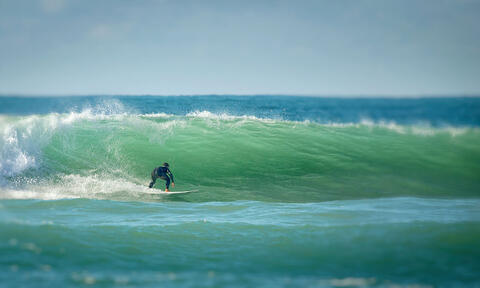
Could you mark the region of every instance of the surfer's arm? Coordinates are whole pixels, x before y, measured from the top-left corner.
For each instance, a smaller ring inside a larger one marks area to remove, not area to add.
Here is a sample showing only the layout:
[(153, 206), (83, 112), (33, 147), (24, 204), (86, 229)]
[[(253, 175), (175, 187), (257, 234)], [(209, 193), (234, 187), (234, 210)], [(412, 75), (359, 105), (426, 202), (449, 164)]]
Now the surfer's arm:
[(172, 184), (174, 184), (174, 179), (173, 175), (169, 169), (167, 170), (167, 174), (171, 180)]

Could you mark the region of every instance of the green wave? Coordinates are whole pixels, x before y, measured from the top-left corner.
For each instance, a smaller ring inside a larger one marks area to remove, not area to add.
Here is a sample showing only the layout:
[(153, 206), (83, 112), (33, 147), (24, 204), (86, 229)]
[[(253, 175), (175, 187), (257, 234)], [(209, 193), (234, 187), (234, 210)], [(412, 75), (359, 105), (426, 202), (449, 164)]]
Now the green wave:
[(62, 120), (50, 128), (45, 128), (45, 122), (51, 121), (52, 114), (35, 120), (43, 125), (34, 126), (33, 130), (42, 128), (45, 136), (36, 136), (42, 144), (33, 167), (11, 177), (10, 181), (15, 183), (32, 182), (28, 189), (35, 190), (34, 186), (58, 186), (72, 195), (88, 198), (90, 194), (114, 193), (100, 198), (116, 197), (130, 199), (135, 196), (130, 192), (145, 186), (154, 167), (166, 161), (171, 164), (178, 190), (198, 189), (209, 193), (191, 194), (190, 199), (201, 201), (246, 199), (250, 200), (300, 202), (397, 196), (478, 197), (480, 193), (480, 132), (475, 128), (434, 128), (426, 126), (401, 126), (391, 123), (323, 124), (207, 114), (181, 116), (157, 115), (119, 115), (107, 116), (89, 115), (69, 120), (70, 115), (55, 115)]

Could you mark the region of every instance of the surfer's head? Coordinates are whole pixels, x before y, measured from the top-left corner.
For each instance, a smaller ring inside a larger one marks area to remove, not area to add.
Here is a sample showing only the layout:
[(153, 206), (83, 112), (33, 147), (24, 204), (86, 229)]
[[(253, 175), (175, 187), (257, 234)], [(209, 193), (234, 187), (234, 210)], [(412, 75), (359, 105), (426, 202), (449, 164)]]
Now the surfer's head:
[(169, 167), (169, 164), (166, 162), (164, 162), (163, 165), (165, 167)]

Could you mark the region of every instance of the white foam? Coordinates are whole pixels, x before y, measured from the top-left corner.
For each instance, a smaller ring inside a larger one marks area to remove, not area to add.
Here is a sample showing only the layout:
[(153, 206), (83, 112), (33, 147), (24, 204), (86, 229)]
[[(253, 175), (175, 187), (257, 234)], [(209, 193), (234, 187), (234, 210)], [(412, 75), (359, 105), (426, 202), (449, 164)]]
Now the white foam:
[(225, 113), (216, 114), (209, 111), (203, 110), (205, 111), (194, 111), (187, 114), (186, 113), (186, 117), (199, 118), (218, 120), (247, 120), (266, 121), (271, 122), (275, 121), (279, 121), (279, 119), (275, 120), (276, 119), (264, 118), (259, 118), (255, 116), (251, 115), (246, 115), (236, 116)]
[(138, 114), (138, 116), (141, 116), (151, 118), (170, 118), (176, 116), (172, 114), (162, 113), (148, 113), (146, 114)]
[(81, 196), (70, 195), (66, 193), (59, 194), (54, 191), (37, 191), (25, 189), (16, 190), (14, 189), (0, 189), (0, 199), (32, 199), (47, 200), (70, 199), (74, 198), (78, 198)]
[(25, 185), (23, 188), (19, 189), (0, 188), (0, 198), (5, 199), (37, 199), (46, 200), (69, 199), (79, 198), (96, 199), (131, 199), (140, 196), (149, 191), (147, 184), (143, 185), (137, 184), (121, 178), (112, 179), (101, 175), (94, 175), (84, 176), (75, 174), (65, 175), (59, 180), (45, 182)]
[(0, 136), (1, 140), (0, 147), (0, 176), (11, 176), (37, 164), (37, 160), (40, 149), (51, 135), (51, 131), (56, 129), (56, 123), (50, 119), (43, 121), (37, 116), (30, 116), (13, 122), (8, 119), (3, 118), (0, 127)]
[(395, 132), (399, 134), (411, 134), (425, 136), (432, 136), (446, 133), (453, 137), (457, 136), (462, 135), (469, 132), (480, 132), (479, 128), (465, 127), (454, 127), (450, 126), (434, 127), (427, 123), (423, 122), (412, 125), (402, 125), (397, 123), (393, 121), (381, 121), (375, 122), (371, 120), (367, 119), (362, 119), (360, 122), (356, 123), (351, 122), (347, 123), (337, 123), (333, 122), (324, 124), (320, 123), (315, 123), (318, 125), (327, 127), (342, 128), (356, 128), (367, 127), (371, 129), (377, 128), (389, 130)]

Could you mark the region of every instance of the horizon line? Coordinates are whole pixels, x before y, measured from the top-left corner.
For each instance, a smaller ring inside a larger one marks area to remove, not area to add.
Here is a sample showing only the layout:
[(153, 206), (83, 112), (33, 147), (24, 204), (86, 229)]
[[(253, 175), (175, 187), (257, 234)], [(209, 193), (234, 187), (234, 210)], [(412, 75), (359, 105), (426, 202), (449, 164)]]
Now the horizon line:
[(305, 94), (269, 93), (260, 93), (256, 94), (252, 93), (240, 94), (216, 93), (206, 94), (151, 94), (147, 93), (131, 94), (94, 93), (83, 94), (71, 93), (73, 94), (55, 93), (0, 93), (1, 98), (11, 97), (12, 98), (40, 98), (83, 97), (208, 97), (223, 97), (227, 96), (234, 97), (270, 97), (274, 96), (279, 97), (298, 97), (321, 98), (384, 98), (400, 99), (407, 98), (411, 99), (420, 98), (480, 98), (480, 93), (460, 93), (456, 94), (450, 93), (441, 93), (435, 94), (431, 93), (419, 94), (341, 94), (317, 94), (309, 93)]

